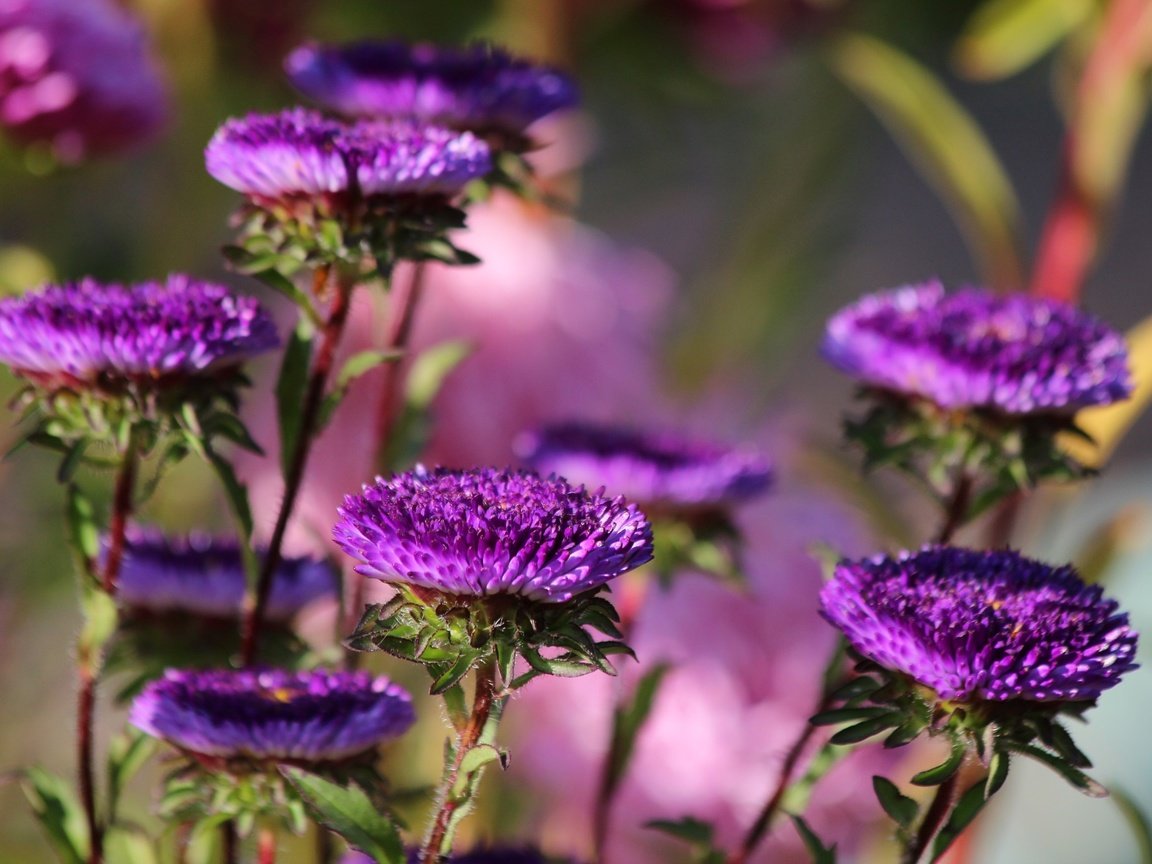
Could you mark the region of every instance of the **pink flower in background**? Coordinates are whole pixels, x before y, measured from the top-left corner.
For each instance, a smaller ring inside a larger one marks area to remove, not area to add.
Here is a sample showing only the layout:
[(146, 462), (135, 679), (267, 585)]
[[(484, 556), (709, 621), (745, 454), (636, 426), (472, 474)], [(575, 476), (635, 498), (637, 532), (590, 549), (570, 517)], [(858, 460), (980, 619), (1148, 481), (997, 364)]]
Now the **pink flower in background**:
[(158, 71), (146, 51), (145, 34), (139, 23), (111, 0), (0, 0), (0, 124), (16, 141), (48, 144), (58, 159), (71, 163), (95, 154), (124, 149), (148, 140), (160, 129), (167, 112), (167, 98)]
[[(743, 512), (751, 583), (747, 597), (711, 579), (685, 573), (668, 592), (653, 589), (637, 618), (631, 641), (641, 663), (622, 663), (624, 688), (661, 660), (671, 663), (614, 809), (608, 859), (633, 864), (667, 862), (676, 844), (642, 826), (652, 819), (678, 819), (687, 815), (715, 823), (720, 840), (731, 849), (756, 817), (774, 787), (780, 765), (817, 703), (819, 678), (833, 641), (816, 615), (821, 574), (807, 547), (821, 541), (847, 552), (870, 548), (858, 524), (823, 494), (786, 487)], [(588, 852), (595, 789), (608, 741), (613, 705), (622, 685), (602, 675), (573, 680), (539, 679), (528, 686), (508, 712), (508, 745), (513, 755), (508, 782), (529, 785), (539, 805), (538, 823), (544, 845), (579, 855)], [(846, 760), (818, 789), (809, 817), (817, 830), (851, 848), (878, 814), (868, 780), (880, 764), (874, 756)], [(792, 829), (783, 818), (754, 861), (784, 864), (808, 861)]]
[[(426, 464), (462, 467), (515, 464), (511, 443), (518, 432), (543, 420), (567, 415), (636, 418), (657, 402), (658, 378), (652, 352), (661, 311), (670, 293), (671, 278), (666, 268), (646, 252), (619, 249), (591, 228), (503, 195), (470, 213), (470, 228), (456, 242), (484, 259), (480, 266), (452, 268), (430, 265), (413, 336), (415, 353), (448, 340), (464, 340), (472, 351), (448, 379), (435, 403), (432, 443), (422, 459)], [(344, 494), (356, 492), (374, 475), (376, 417), (381, 378), (377, 372), (358, 381), (316, 446), (289, 540), (294, 551), (323, 548)], [(243, 468), (251, 487), (258, 522), (267, 530), (275, 516), (279, 493), (271, 387), (262, 387), (248, 407), (251, 428), (270, 454), (266, 460), (249, 459)], [(381, 344), (385, 334), (370, 291), (358, 291), (342, 349), (344, 357)], [(401, 268), (396, 279), (409, 280), (411, 271)]]

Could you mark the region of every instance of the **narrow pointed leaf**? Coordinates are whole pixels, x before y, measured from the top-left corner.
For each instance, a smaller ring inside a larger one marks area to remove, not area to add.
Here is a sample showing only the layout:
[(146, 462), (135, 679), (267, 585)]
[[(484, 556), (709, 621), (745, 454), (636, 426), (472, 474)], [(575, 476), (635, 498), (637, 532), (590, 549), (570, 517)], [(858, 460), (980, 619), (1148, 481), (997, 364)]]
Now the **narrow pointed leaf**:
[(311, 363), (314, 329), (304, 319), (293, 331), (286, 345), (275, 390), (279, 431), (281, 470), (287, 475), (296, 451), (300, 429), (300, 420)]
[(1095, 0), (990, 0), (979, 7), (965, 27), (956, 46), (955, 59), (962, 73), (972, 78), (987, 80), (1003, 78), (1021, 71), (1049, 51), (1059, 42), (1088, 20), (1096, 6)]
[(963, 761), (966, 751), (964, 742), (958, 737), (952, 743), (952, 747), (949, 757), (941, 764), (918, 773), (910, 779), (913, 784), (923, 786), (932, 786), (941, 784), (953, 776), (959, 769)]
[(841, 730), (834, 734), (830, 739), (833, 744), (844, 745), (859, 743), (899, 724), (900, 720), (900, 715), (894, 711), (878, 717), (866, 720)]
[(872, 778), (874, 792), (879, 802), (886, 813), (902, 828), (910, 829), (919, 814), (919, 806), (915, 800), (902, 794), (896, 785), (886, 778), (878, 775)]
[(803, 818), (797, 815), (791, 815), (792, 821), (806, 848), (811, 856), (812, 864), (836, 864), (837, 860), (835, 845), (828, 848)]
[(1102, 785), (1074, 766), (1070, 765), (1063, 759), (1057, 756), (1032, 745), (1016, 744), (1008, 744), (1007, 747), (1014, 752), (1030, 757), (1046, 765), (1061, 775), (1069, 784), (1089, 797), (1100, 798), (1108, 796), (1108, 790)]
[(84, 864), (88, 859), (89, 842), (87, 826), (80, 803), (68, 782), (35, 766), (23, 772), (21, 786), (28, 801), (54, 849), (65, 864)]
[(296, 767), (282, 766), (280, 770), (300, 795), (314, 818), (341, 836), (354, 848), (369, 856), (378, 864), (405, 864), (406, 858), (404, 847), (395, 825), (381, 813), (365, 792), (355, 785), (344, 787)]

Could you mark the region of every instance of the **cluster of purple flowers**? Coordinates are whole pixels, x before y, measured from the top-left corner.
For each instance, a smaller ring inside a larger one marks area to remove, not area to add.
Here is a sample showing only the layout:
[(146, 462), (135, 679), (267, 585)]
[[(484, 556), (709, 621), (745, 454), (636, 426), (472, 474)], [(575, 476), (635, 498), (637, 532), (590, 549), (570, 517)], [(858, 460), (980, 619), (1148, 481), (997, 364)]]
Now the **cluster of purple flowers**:
[[(155, 529), (136, 527), (130, 530), (126, 540), (119, 580), (118, 599), (123, 606), (135, 612), (193, 615), (212, 618), (233, 619), (239, 617), (245, 592), (245, 573), (240, 545), (235, 538), (215, 538), (201, 533), (169, 538)], [(272, 583), (266, 613), (269, 621), (287, 622), (309, 603), (321, 598), (334, 596), (338, 589), (338, 574), (330, 562), (310, 557), (281, 559)]]
[(676, 511), (719, 508), (757, 496), (766, 490), (772, 482), (772, 468), (764, 457), (755, 452), (692, 439), (668, 432), (651, 432), (582, 423), (549, 425), (524, 435), (519, 443), (520, 456), (533, 468), (594, 487), (598, 486), (654, 509)]
[(459, 48), (391, 41), (383, 42), (359, 42), (341, 46), (302, 45), (289, 55), (284, 66), (292, 82), (305, 96), (340, 114), (363, 117), (403, 117), (479, 132), (518, 136), (537, 119), (576, 105), (578, 95), (572, 78), (558, 70), (519, 59), (487, 44), (477, 44)]
[(163, 678), (149, 684), (133, 703), (129, 720), (135, 726), (193, 756), (256, 761), (288, 761), (305, 764), (335, 762), (357, 757), (404, 733), (415, 720), (409, 694), (386, 678), (355, 672), (290, 672), (272, 669), (196, 671), (169, 670)]
[(130, 384), (147, 389), (162, 388), (166, 382), (206, 376), (237, 365), (254, 355), (275, 348), (279, 342), (273, 322), (255, 299), (235, 296), (224, 287), (175, 274), (162, 283), (148, 282), (132, 285), (102, 284), (90, 279), (43, 289), (0, 301), (0, 361), (22, 376), (49, 389), (60, 387), (101, 388)]
[(554, 478), (543, 478), (533, 473), (488, 469), (464, 471), (418, 469), (387, 481), (381, 479), (365, 487), (361, 495), (347, 497), (332, 535), (338, 545), (360, 563), (356, 572), (388, 582), (400, 582), (455, 596), (515, 595), (531, 600), (560, 604), (652, 559), (652, 528), (639, 509), (620, 498), (606, 498)]
[(840, 563), (820, 595), (824, 617), (844, 632), (853, 649), (884, 667), (904, 673), (935, 691), (942, 701), (1091, 702), (1134, 667), (1137, 637), (1115, 601), (1104, 597), (1099, 586), (1086, 586), (1070, 566), (1054, 568), (1010, 551), (975, 551), (951, 547), (929, 547), (919, 552)]
[(830, 319), (822, 348), (825, 358), (867, 386), (925, 398), (946, 409), (984, 409), (1014, 415), (1054, 412), (1071, 413), (1082, 407), (1108, 404), (1128, 398), (1132, 389), (1123, 337), (1096, 318), (1068, 304), (1019, 294), (998, 295), (976, 289), (947, 294), (937, 281), (867, 296)]
[(158, 72), (147, 54), (144, 34), (138, 23), (112, 0), (0, 0), (0, 125), (18, 142), (46, 144), (62, 161), (73, 162), (91, 155), (121, 149), (147, 140), (161, 128), (166, 115), (166, 96)]
[(305, 199), (336, 202), (349, 198), (387, 196), (453, 196), (469, 182), (488, 173), (492, 166), (488, 145), (470, 133), (405, 122), (365, 121), (350, 123), (329, 119), (315, 112), (297, 108), (272, 115), (254, 115), (226, 122), (216, 133), (206, 148), (206, 168), (215, 179), (262, 204)]

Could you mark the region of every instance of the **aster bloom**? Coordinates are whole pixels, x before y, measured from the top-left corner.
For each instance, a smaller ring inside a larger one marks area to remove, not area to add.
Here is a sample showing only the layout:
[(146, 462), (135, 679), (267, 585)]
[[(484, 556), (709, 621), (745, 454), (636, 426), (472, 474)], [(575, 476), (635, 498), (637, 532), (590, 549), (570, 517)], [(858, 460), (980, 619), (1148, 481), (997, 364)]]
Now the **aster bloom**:
[(649, 561), (652, 556), (651, 526), (633, 504), (589, 492), (556, 478), (543, 478), (533, 473), (485, 468), (465, 471), (419, 469), (365, 486), (361, 495), (346, 497), (333, 533), (334, 541), (361, 564), (355, 568), (361, 575), (462, 597), (513, 595), (546, 603), (563, 603)]
[(252, 115), (227, 121), (215, 134), (205, 150), (206, 170), (217, 180), (249, 197), (258, 204), (281, 203), (301, 199), (322, 200), (337, 208), (356, 198), (416, 196), (449, 197), (459, 193), (468, 182), (487, 173), (492, 166), (488, 146), (472, 134), (419, 123), (371, 121), (344, 123), (326, 118), (315, 112), (297, 108), (270, 115)]
[(225, 287), (174, 274), (165, 281), (127, 285), (99, 283), (91, 279), (46, 288), (0, 301), (0, 360), (18, 375), (48, 389), (62, 388), (118, 390), (128, 385), (144, 390), (162, 390), (166, 385), (211, 376), (234, 368), (250, 357), (279, 345), (273, 321), (255, 299), (235, 296)]
[(165, 88), (148, 53), (144, 33), (138, 21), (111, 0), (0, 0), (0, 124), (16, 141), (47, 144), (60, 160), (73, 162), (93, 154), (111, 152), (146, 141), (160, 129), (167, 113)]
[[(132, 527), (127, 537), (120, 574), (118, 599), (122, 605), (132, 610), (156, 613), (183, 613), (212, 618), (235, 618), (240, 615), (246, 581), (240, 546), (234, 538), (221, 539), (199, 534), (176, 538), (165, 536), (155, 529)], [(338, 588), (338, 574), (328, 562), (316, 557), (282, 558), (272, 583), (266, 613), (267, 621), (287, 622), (309, 603), (322, 597), (334, 596)]]
[(366, 754), (381, 744), (402, 734), (415, 722), (409, 694), (385, 678), (357, 672), (259, 670), (245, 669), (201, 671), (169, 670), (163, 678), (148, 685), (132, 704), (129, 719), (134, 726), (194, 756), (304, 764), (338, 762)]
[(1134, 667), (1137, 637), (1115, 601), (1105, 598), (1098, 586), (1085, 586), (1071, 566), (1051, 567), (1011, 551), (975, 551), (950, 547), (927, 547), (919, 552), (840, 563), (821, 593), (822, 615), (843, 632), (851, 646), (864, 657), (933, 689), (941, 700), (965, 703), (977, 702), (1020, 703), (1091, 702)]
[(833, 364), (868, 386), (924, 398), (946, 409), (979, 409), (1011, 415), (1042, 413), (1071, 413), (1083, 407), (1108, 404), (1128, 398), (1132, 390), (1124, 338), (1096, 318), (1070, 305), (1020, 294), (1002, 295), (970, 288), (947, 296), (939, 281), (869, 295), (835, 315), (828, 324), (821, 352)]
[(396, 41), (363, 41), (340, 46), (305, 44), (293, 51), (285, 61), (287, 75), (301, 93), (330, 109), (346, 115), (376, 117), (408, 117), (482, 133), (496, 133), (506, 144), (510, 138), (521, 138), (525, 128), (540, 118), (575, 105), (579, 96), (572, 78), (557, 69), (521, 60), (485, 43), (456, 48)]
[(522, 436), (519, 445), (520, 456), (535, 470), (556, 475), (595, 487), (600, 486), (657, 509), (684, 510), (720, 508), (764, 493), (773, 480), (769, 462), (757, 453), (684, 437), (666, 432), (647, 433), (633, 430), (579, 423), (549, 425)]

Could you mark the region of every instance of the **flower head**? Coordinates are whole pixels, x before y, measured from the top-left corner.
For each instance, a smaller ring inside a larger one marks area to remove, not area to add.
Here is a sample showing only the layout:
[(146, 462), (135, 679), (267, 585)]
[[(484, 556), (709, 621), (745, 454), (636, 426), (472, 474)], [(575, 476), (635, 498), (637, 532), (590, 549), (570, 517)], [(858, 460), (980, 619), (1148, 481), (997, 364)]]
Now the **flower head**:
[(475, 44), (460, 48), (390, 41), (363, 41), (341, 46), (302, 45), (289, 55), (284, 66), (292, 82), (304, 94), (331, 109), (347, 115), (378, 117), (409, 117), (482, 133), (493, 131), (517, 135), (537, 119), (576, 104), (578, 96), (573, 80), (562, 71), (516, 58), (487, 44)]
[(148, 389), (161, 387), (166, 381), (201, 377), (235, 366), (251, 356), (274, 348), (279, 344), (273, 321), (254, 298), (235, 296), (225, 287), (174, 274), (163, 283), (149, 282), (129, 285), (103, 284), (90, 279), (46, 288), (18, 297), (0, 300), (0, 360), (18, 374), (42, 385), (93, 388), (131, 384)]
[(230, 120), (219, 128), (205, 149), (206, 169), (217, 180), (260, 203), (304, 198), (327, 199), (362, 196), (451, 196), (460, 192), (467, 183), (489, 172), (492, 163), (488, 146), (470, 133), (414, 122), (363, 121), (348, 123), (332, 120), (312, 111), (297, 108), (270, 115), (251, 115)]
[(652, 530), (644, 515), (621, 498), (606, 498), (554, 478), (544, 478), (529, 472), (488, 469), (461, 471), (419, 469), (365, 486), (361, 495), (347, 496), (332, 535), (338, 546), (361, 563), (356, 569), (361, 574), (389, 582), (410, 584), (456, 596), (518, 595), (529, 600), (562, 603), (647, 562), (652, 556)]
[(947, 296), (938, 281), (868, 296), (835, 315), (828, 324), (822, 350), (827, 360), (869, 386), (922, 397), (946, 408), (981, 408), (1014, 415), (1043, 412), (1071, 413), (1085, 406), (1107, 404), (1128, 398), (1132, 389), (1123, 337), (1089, 314), (1060, 302), (1018, 294), (1002, 296), (979, 290), (965, 290)]
[(520, 444), (521, 456), (536, 471), (553, 474), (594, 487), (602, 487), (650, 507), (679, 509), (716, 508), (758, 495), (767, 489), (773, 476), (768, 462), (759, 454), (663, 432), (650, 434), (621, 428), (575, 423), (545, 426), (522, 437)]
[(1100, 587), (1085, 585), (1070, 566), (1052, 567), (1010, 551), (975, 551), (950, 547), (928, 547), (919, 552), (840, 563), (821, 593), (822, 615), (842, 631), (855, 651), (882, 666), (905, 674), (934, 690), (942, 700), (960, 701), (1091, 702), (1134, 667), (1137, 637), (1114, 601), (1103, 597)]
[(143, 141), (159, 130), (167, 113), (164, 87), (146, 49), (144, 34), (138, 22), (111, 0), (0, 0), (0, 123), (17, 141), (46, 143), (60, 160), (74, 162), (91, 154), (117, 150)]
[[(127, 539), (120, 574), (118, 600), (129, 609), (161, 613), (187, 613), (208, 618), (237, 618), (240, 613), (245, 590), (245, 572), (239, 544), (235, 539), (220, 539), (198, 534), (177, 538), (164, 537), (158, 530), (133, 527)], [(286, 622), (313, 600), (336, 594), (339, 575), (330, 564), (320, 558), (283, 558), (271, 584), (266, 616), (269, 621)]]
[(255, 669), (197, 671), (169, 670), (163, 678), (149, 684), (133, 703), (128, 720), (147, 733), (195, 756), (314, 763), (338, 761), (364, 754), (387, 740), (401, 735), (415, 722), (409, 694), (387, 679), (358, 672), (260, 670)]

